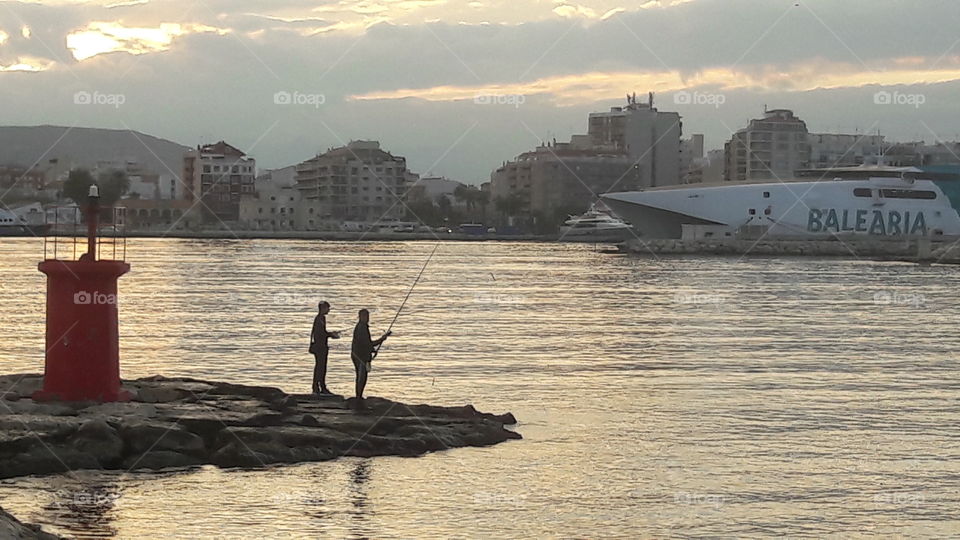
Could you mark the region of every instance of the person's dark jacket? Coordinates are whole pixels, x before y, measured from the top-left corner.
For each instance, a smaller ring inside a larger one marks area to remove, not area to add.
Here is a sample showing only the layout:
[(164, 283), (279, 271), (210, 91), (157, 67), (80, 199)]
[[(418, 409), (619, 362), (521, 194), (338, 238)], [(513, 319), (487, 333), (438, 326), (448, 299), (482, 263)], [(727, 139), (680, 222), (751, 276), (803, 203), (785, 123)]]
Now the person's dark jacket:
[(352, 359), (356, 362), (371, 362), (376, 347), (384, 341), (385, 337), (376, 340), (372, 340), (369, 329), (368, 324), (361, 322), (356, 325), (353, 334), (351, 353)]
[(326, 321), (325, 316), (318, 314), (314, 321), (311, 336), (310, 352), (318, 352), (322, 350), (329, 350), (329, 339), (331, 335), (326, 328)]

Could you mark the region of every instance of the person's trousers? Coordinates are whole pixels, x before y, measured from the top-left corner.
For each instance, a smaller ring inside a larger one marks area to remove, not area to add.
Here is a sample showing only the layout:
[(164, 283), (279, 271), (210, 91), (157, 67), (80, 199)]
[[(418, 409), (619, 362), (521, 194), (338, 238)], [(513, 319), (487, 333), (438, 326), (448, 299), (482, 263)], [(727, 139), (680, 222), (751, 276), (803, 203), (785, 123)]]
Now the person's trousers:
[(326, 389), (326, 384), (325, 379), (326, 377), (329, 348), (318, 348), (314, 354), (315, 358), (315, 364), (312, 388), (314, 392), (318, 392), (322, 389)]

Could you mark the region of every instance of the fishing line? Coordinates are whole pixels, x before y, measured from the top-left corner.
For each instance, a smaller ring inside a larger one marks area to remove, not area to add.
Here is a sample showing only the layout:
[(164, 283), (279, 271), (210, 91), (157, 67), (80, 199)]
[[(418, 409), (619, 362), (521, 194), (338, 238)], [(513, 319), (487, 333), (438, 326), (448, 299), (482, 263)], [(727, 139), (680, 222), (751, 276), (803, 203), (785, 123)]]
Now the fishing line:
[[(389, 333), (396, 322), (404, 307), (416, 286), (419, 282), (423, 274), (436, 252), (440, 246), (440, 243), (438, 242), (420, 270), (415, 280), (408, 291), (398, 310), (388, 328), (387, 333)], [(376, 357), (384, 342), (381, 342), (374, 352), (374, 357)]]

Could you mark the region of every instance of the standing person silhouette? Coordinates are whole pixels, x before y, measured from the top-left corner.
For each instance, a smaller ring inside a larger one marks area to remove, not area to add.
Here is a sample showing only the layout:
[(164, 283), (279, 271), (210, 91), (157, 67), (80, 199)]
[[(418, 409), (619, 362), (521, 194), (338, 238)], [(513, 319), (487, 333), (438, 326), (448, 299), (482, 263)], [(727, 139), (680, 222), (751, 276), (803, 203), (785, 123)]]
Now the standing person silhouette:
[(329, 351), (329, 338), (340, 339), (340, 333), (335, 331), (331, 332), (326, 329), (326, 316), (330, 311), (330, 304), (324, 300), (318, 303), (318, 315), (315, 317), (312, 330), (309, 351), (315, 356), (315, 365), (312, 386), (313, 394), (331, 394), (326, 385), (326, 376)]
[(369, 311), (362, 308), (359, 312), (359, 320), (354, 329), (351, 350), (351, 355), (356, 371), (356, 399), (362, 400), (375, 349), (393, 333), (389, 331), (377, 340), (372, 340), (369, 329)]

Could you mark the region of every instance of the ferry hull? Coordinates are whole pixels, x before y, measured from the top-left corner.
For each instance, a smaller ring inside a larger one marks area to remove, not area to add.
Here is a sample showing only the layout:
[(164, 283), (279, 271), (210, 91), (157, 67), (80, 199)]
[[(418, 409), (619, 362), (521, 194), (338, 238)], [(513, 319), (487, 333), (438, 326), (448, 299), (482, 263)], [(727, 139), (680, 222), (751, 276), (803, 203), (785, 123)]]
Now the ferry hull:
[(618, 194), (604, 195), (604, 202), (620, 217), (633, 225), (634, 232), (639, 236), (653, 238), (682, 238), (682, 224), (701, 224), (705, 225), (718, 224), (717, 222), (698, 218), (681, 213), (652, 206), (621, 200), (615, 197)]
[(746, 236), (760, 234), (765, 237), (820, 238), (860, 236), (879, 237), (960, 236), (960, 180), (933, 180), (883, 177), (866, 179), (834, 179), (830, 180), (676, 186), (633, 192), (611, 193), (602, 196), (605, 203), (622, 218), (630, 222), (641, 237), (673, 239), (698, 234), (697, 227), (684, 231), (684, 225), (710, 225), (702, 230), (714, 229), (707, 235)]

